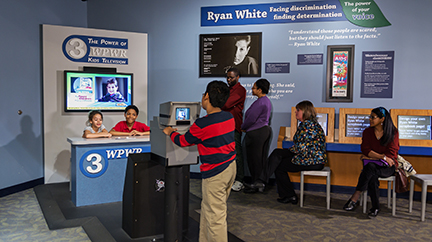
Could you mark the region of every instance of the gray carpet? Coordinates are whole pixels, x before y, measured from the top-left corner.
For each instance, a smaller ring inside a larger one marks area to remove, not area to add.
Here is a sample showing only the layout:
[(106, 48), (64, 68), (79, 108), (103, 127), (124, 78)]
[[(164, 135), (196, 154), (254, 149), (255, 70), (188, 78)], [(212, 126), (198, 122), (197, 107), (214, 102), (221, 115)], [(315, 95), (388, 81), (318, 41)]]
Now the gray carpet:
[[(355, 212), (347, 212), (340, 209), (349, 197), (348, 194), (331, 193), (331, 210), (326, 210), (325, 192), (306, 192), (305, 199), (305, 206), (301, 209), (299, 205), (281, 204), (276, 201), (277, 195), (275, 187), (271, 187), (263, 194), (249, 194), (232, 192), (228, 201), (228, 221), (229, 231), (243, 241), (366, 241), (431, 241), (432, 235), (432, 205), (428, 203), (425, 223), (420, 221), (420, 201), (415, 201), (412, 215), (408, 213), (408, 200), (404, 198), (397, 198), (396, 218), (391, 216), (391, 209), (386, 207), (386, 197), (381, 198), (381, 204), (382, 210), (377, 218), (370, 218), (362, 212), (361, 206)], [(82, 227), (75, 227), (49, 230), (40, 208), (33, 188), (4, 197), (0, 198), (0, 241), (91, 241)], [(190, 190), (194, 199), (193, 203), (197, 204), (201, 195), (201, 179), (191, 179)], [(199, 219), (198, 213), (191, 217), (196, 221)], [(199, 206), (190, 207), (198, 212)], [(60, 221), (64, 218), (56, 217)]]
[[(232, 192), (228, 201), (228, 230), (241, 239), (248, 242), (261, 241), (380, 241), (432, 241), (432, 206), (428, 203), (425, 223), (420, 221), (420, 202), (415, 200), (412, 214), (408, 214), (408, 199), (398, 198), (397, 202), (396, 217), (391, 217), (391, 209), (387, 208), (387, 198), (382, 196), (380, 201), (382, 210), (376, 218), (370, 218), (362, 212), (362, 207), (358, 207), (355, 211), (348, 212), (341, 209), (351, 195), (331, 193), (331, 210), (326, 210), (326, 198), (324, 192), (306, 192), (305, 196), (304, 207), (300, 209), (299, 205), (283, 204), (276, 201), (277, 195), (275, 186), (268, 189), (264, 194), (246, 194), (242, 192)], [(191, 184), (190, 192), (200, 197), (200, 180), (194, 180)], [(369, 201), (367, 206), (371, 206)]]

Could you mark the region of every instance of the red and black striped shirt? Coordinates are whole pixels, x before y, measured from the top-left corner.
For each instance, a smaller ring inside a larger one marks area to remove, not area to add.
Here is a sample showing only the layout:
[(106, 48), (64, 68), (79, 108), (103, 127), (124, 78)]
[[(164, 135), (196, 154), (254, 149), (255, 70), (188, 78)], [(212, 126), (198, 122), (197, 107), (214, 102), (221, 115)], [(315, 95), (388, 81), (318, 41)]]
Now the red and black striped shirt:
[(200, 167), (202, 178), (208, 178), (217, 175), (226, 169), (236, 157), (235, 144), (234, 138), (235, 124), (234, 117), (228, 112), (222, 111), (220, 112), (210, 114), (196, 120), (187, 132), (183, 135), (181, 135), (177, 132), (173, 132), (170, 136), (171, 140), (176, 144), (183, 147), (188, 146), (197, 145), (200, 158), (202, 164)]

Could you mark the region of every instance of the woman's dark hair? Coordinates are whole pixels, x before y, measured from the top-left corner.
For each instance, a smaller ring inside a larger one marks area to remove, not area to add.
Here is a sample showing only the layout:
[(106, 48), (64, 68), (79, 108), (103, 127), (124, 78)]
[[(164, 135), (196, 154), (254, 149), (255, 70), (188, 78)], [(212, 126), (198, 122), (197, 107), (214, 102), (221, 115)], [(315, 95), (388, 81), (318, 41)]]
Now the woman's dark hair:
[(230, 94), (230, 90), (228, 86), (225, 82), (221, 81), (215, 81), (217, 80), (210, 82), (207, 86), (205, 93), (208, 93), (209, 97), (210, 104), (214, 107), (217, 107), (222, 108), (225, 104), (228, 99)]
[(316, 122), (316, 118), (317, 116), (316, 111), (312, 103), (313, 102), (307, 101), (309, 100), (305, 100), (298, 103), (295, 108), (303, 111), (303, 119), (306, 120), (315, 120)]
[(263, 94), (268, 94), (270, 88), (270, 84), (268, 80), (266, 79), (260, 79), (255, 82), (255, 83), (257, 87), (257, 89), (261, 89)]
[(134, 105), (130, 105), (126, 107), (124, 113), (126, 114), (129, 109), (134, 109), (136, 112), (138, 116), (139, 112), (138, 108)]
[(387, 146), (390, 142), (392, 142), (397, 131), (397, 129), (394, 125), (391, 117), (388, 111), (383, 107), (378, 107), (374, 109), (373, 108), (372, 112), (377, 115), (378, 118), (384, 118), (383, 127), (383, 135), (380, 140), (380, 144), (383, 146)]

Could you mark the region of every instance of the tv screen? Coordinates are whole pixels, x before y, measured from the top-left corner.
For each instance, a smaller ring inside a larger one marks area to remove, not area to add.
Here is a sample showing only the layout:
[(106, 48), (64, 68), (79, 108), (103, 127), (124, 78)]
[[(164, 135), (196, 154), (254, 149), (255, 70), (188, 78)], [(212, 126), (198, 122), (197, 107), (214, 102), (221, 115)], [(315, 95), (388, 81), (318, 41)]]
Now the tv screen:
[(369, 115), (363, 114), (347, 114), (346, 117), (346, 137), (362, 137), (363, 130), (370, 126)]
[(64, 71), (65, 89), (65, 112), (86, 111), (93, 110), (95, 109), (103, 111), (123, 111), (125, 107), (133, 103), (132, 97), (133, 74), (121, 73), (96, 73), (76, 71)]
[(190, 118), (190, 109), (188, 108), (181, 107), (183, 108), (178, 107), (177, 109), (176, 107), (176, 120), (189, 120)]
[(327, 129), (328, 123), (328, 114), (326, 113), (317, 113), (317, 118), (318, 122), (321, 126), (323, 129), (325, 133), (325, 136), (329, 135), (328, 134), (328, 127)]
[(420, 116), (402, 115), (398, 115), (398, 124), (399, 138), (402, 139), (425, 140), (431, 140), (431, 116)]

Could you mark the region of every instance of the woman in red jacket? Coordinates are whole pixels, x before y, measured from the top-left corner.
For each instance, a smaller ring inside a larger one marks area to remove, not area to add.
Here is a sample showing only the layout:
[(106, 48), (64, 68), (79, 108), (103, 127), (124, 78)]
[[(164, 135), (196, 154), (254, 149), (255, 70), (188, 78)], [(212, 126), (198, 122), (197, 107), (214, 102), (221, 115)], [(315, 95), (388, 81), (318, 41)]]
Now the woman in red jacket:
[(379, 107), (372, 110), (370, 117), (370, 126), (363, 131), (361, 147), (362, 154), (361, 159), (363, 160), (378, 160), (385, 161), (380, 164), (388, 163), (385, 165), (380, 165), (374, 162), (364, 163), (365, 164), (359, 178), (355, 193), (351, 197), (343, 207), (344, 210), (351, 211), (357, 207), (359, 198), (363, 191), (368, 190), (371, 198), (372, 206), (368, 215), (374, 217), (378, 215), (380, 207), (379, 206), (379, 177), (388, 177), (393, 175), (397, 166), (397, 156), (399, 148), (399, 137), (397, 128), (395, 127), (388, 111), (384, 107)]

